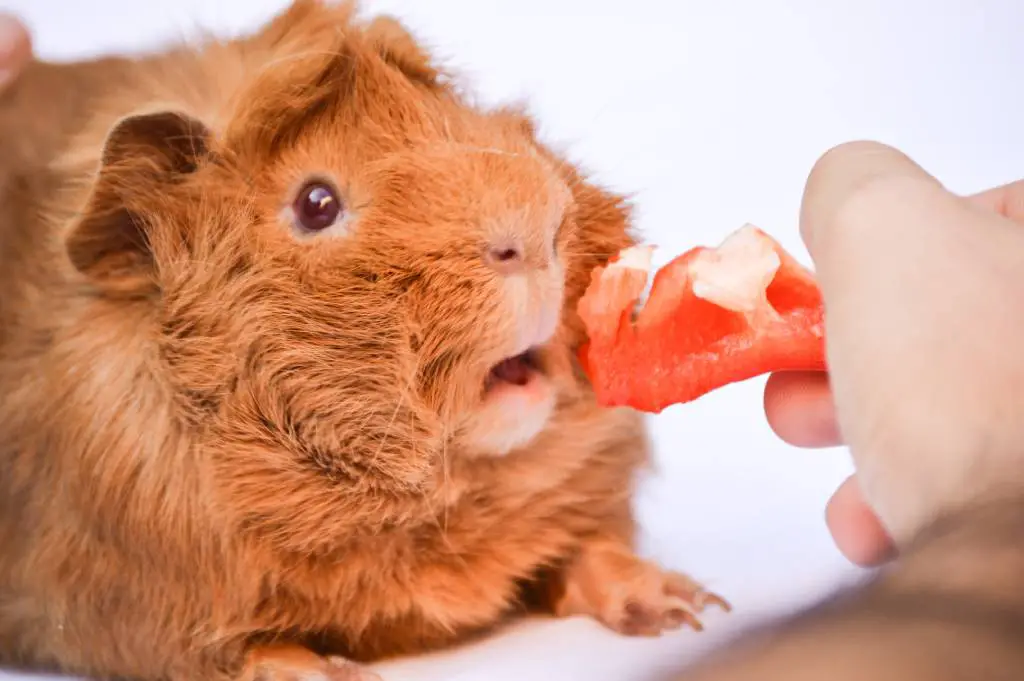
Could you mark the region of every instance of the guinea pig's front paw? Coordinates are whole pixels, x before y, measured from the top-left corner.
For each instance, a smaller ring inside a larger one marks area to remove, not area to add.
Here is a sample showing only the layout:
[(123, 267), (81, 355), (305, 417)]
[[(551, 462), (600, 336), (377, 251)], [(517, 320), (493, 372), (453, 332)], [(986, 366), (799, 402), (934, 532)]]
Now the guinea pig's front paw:
[(637, 557), (627, 546), (604, 542), (584, 547), (561, 575), (559, 594), (554, 603), (555, 613), (560, 616), (587, 615), (595, 618), (614, 631), (627, 636), (659, 636), (663, 631), (676, 629), (686, 623), (698, 631), (704, 627), (698, 616), (708, 605), (716, 605), (726, 611), (732, 610), (730, 604), (719, 595), (709, 592), (686, 575), (664, 570)]
[(297, 646), (283, 645), (255, 649), (250, 653), (248, 663), (239, 681), (382, 681), (381, 677), (355, 663), (340, 657), (322, 657), (304, 648)]

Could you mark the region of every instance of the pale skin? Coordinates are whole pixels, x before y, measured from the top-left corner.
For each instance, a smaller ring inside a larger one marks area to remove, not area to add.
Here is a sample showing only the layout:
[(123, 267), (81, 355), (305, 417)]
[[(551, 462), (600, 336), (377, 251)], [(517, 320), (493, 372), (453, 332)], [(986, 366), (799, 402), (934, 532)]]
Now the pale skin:
[[(854, 144), (836, 149), (820, 161), (807, 185), (801, 230), (817, 266), (828, 308), (831, 378), (823, 374), (781, 374), (770, 377), (765, 393), (765, 412), (776, 434), (793, 445), (812, 448), (850, 444), (859, 472), (838, 488), (827, 509), (827, 520), (838, 547), (853, 563), (875, 566), (895, 557), (899, 543), (892, 538), (895, 531), (907, 540), (931, 517), (988, 492), (997, 481), (1012, 480), (1021, 460), (1014, 450), (1024, 437), (1013, 416), (998, 407), (1015, 404), (1023, 370), (1012, 349), (1024, 332), (1016, 295), (1020, 279), (1008, 279), (1024, 262), (1024, 180), (961, 198), (952, 194), (902, 154), (876, 144)], [(884, 271), (902, 269), (902, 263), (912, 263), (914, 277), (901, 286), (885, 285)], [(924, 423), (913, 422), (909, 411), (926, 400), (930, 414)], [(906, 446), (930, 455), (902, 460), (889, 453)], [(911, 349), (910, 344), (922, 338), (944, 338), (944, 342)], [(904, 363), (902, 352), (923, 353), (921, 363)], [(886, 407), (863, 398), (874, 392), (886, 395)], [(921, 329), (913, 339), (903, 329), (912, 324)]]
[[(890, 578), (878, 581), (883, 595), (864, 589), (826, 617), (813, 613), (795, 626), (779, 625), (765, 645), (744, 647), (744, 639), (713, 663), (681, 679), (751, 679), (901, 679), (980, 678), (997, 668), (1013, 674), (1018, 635), (1005, 650), (984, 620), (932, 620), (928, 632), (920, 632), (921, 619), (885, 618), (861, 630), (872, 599), (885, 605), (886, 589), (899, 595), (901, 588), (927, 586), (940, 598), (944, 586), (983, 604), (986, 599), (1024, 621), (1017, 575), (1024, 573), (1024, 551), (1012, 529), (1001, 536), (995, 522), (979, 523), (970, 508), (989, 505), (1018, 509), (1024, 519), (1024, 421), (1018, 417), (1024, 389), (1024, 354), (1017, 349), (1024, 334), (1024, 296), (1019, 295), (1024, 256), (1024, 180), (965, 197), (953, 194), (901, 152), (876, 143), (845, 144), (824, 155), (810, 172), (800, 224), (826, 301), (829, 374), (782, 374), (770, 377), (765, 393), (765, 412), (772, 427), (783, 440), (800, 447), (849, 446), (858, 472), (837, 490), (827, 509), (828, 524), (839, 549), (856, 564), (891, 566)], [(28, 30), (16, 19), (0, 13), (0, 93), (15, 80), (32, 51)], [(342, 663), (323, 673), (326, 678), (351, 678), (360, 672)], [(295, 656), (286, 651), (269, 659), (275, 669)], [(931, 525), (941, 517), (957, 531), (936, 532)], [(252, 678), (263, 678), (263, 660), (253, 659)]]
[(869, 584), (826, 601), (822, 607), (739, 640), (716, 657), (676, 678), (680, 681), (803, 679), (926, 681), (1017, 678), (1024, 662), (1019, 642), (1024, 635), (1024, 599), (1020, 597), (1024, 560), (1024, 422), (1018, 417), (1024, 393), (1024, 358), (1018, 348), (1024, 333), (1024, 298), (1019, 295), (1024, 257), (1024, 180), (965, 197), (954, 194), (902, 153), (881, 144), (862, 142), (843, 145), (825, 154), (811, 171), (802, 204), (801, 233), (812, 257), (825, 301), (828, 374), (779, 374), (770, 378), (765, 393), (765, 412), (774, 430), (786, 441), (801, 447), (850, 446), (857, 472), (838, 489), (828, 506), (827, 521), (838, 547), (852, 562), (885, 568)]
[(7, 88), (17, 77), (24, 66), (32, 55), (32, 46), (30, 34), (24, 24), (17, 18), (8, 14), (0, 13), (0, 92)]

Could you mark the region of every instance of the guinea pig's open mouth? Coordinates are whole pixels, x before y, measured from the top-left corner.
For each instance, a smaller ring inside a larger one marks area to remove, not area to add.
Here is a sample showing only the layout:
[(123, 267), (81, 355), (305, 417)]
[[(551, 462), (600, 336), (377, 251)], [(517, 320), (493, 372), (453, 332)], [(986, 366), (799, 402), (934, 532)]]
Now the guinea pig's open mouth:
[(486, 388), (490, 390), (502, 384), (522, 387), (527, 385), (542, 372), (540, 361), (539, 352), (536, 348), (531, 348), (525, 352), (515, 356), (507, 358), (496, 365), (491, 369), (486, 381)]

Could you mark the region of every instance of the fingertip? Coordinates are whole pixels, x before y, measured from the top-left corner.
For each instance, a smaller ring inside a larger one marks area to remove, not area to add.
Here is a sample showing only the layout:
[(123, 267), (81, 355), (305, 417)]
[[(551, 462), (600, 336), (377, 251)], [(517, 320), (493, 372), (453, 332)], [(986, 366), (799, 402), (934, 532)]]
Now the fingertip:
[(966, 197), (967, 201), (974, 205), (994, 212), (1005, 217), (1018, 222), (1024, 221), (1024, 179), (1013, 182)]
[(858, 140), (843, 143), (832, 147), (819, 157), (812, 167), (806, 181), (800, 212), (799, 227), (801, 235), (809, 250), (813, 247), (817, 227), (823, 223), (821, 216), (831, 204), (836, 202), (838, 192), (847, 190), (844, 182), (836, 187), (836, 178), (849, 173), (851, 166), (857, 166), (854, 162), (867, 155), (889, 153), (890, 148), (878, 142), (867, 140)]
[(892, 559), (895, 554), (894, 543), (878, 518), (865, 501), (855, 476), (850, 476), (835, 492), (826, 507), (826, 523), (840, 552), (853, 564), (867, 568), (878, 566)]
[(766, 384), (764, 394), (764, 409), (769, 425), (779, 438), (794, 446), (813, 448), (839, 446), (841, 440), (833, 406), (831, 391), (827, 374), (819, 372), (779, 372), (770, 376)]
[(835, 226), (837, 215), (841, 213), (854, 197), (880, 180), (903, 177), (938, 185), (937, 181), (907, 155), (892, 147), (878, 141), (860, 140), (840, 144), (826, 151), (813, 166), (806, 183), (800, 211), (800, 232), (811, 255), (816, 258), (822, 246), (823, 233)]
[(16, 15), (0, 11), (0, 88), (15, 79), (31, 57), (33, 48), (31, 36), (27, 27)]

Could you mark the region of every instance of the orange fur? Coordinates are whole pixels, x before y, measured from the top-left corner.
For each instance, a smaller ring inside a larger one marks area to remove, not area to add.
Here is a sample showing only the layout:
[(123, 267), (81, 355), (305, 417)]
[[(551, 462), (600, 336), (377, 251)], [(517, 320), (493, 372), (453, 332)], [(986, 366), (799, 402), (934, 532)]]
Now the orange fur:
[[(524, 608), (526, 594), (547, 583), (553, 612), (581, 577), (590, 592), (631, 562), (633, 474), (647, 458), (641, 419), (630, 412), (598, 409), (572, 357), (583, 331), (574, 309), (591, 269), (631, 242), (625, 200), (590, 184), (580, 171), (536, 140), (528, 116), (515, 110), (484, 111), (469, 104), (398, 23), (385, 19), (360, 27), (350, 8), (301, 0), (255, 35), (152, 55), (62, 66), (36, 64), (0, 105), (6, 159), (0, 241), (0, 661), (103, 677), (185, 680), (250, 678), (257, 660), (280, 678), (307, 656), (294, 645), (361, 661), (436, 648), (488, 629)], [(501, 457), (483, 450), (489, 423), (480, 392), (489, 368), (512, 352), (525, 317), (556, 294), (562, 302), (559, 330), (543, 350), (543, 363), (556, 388), (556, 405), (540, 432)], [(310, 175), (329, 178), (341, 189), (353, 217), (348, 234), (296, 239), (282, 215), (298, 185)], [(506, 236), (522, 243), (528, 271), (518, 294), (479, 258), (481, 244)], [(620, 547), (611, 564), (592, 559), (611, 545)]]

